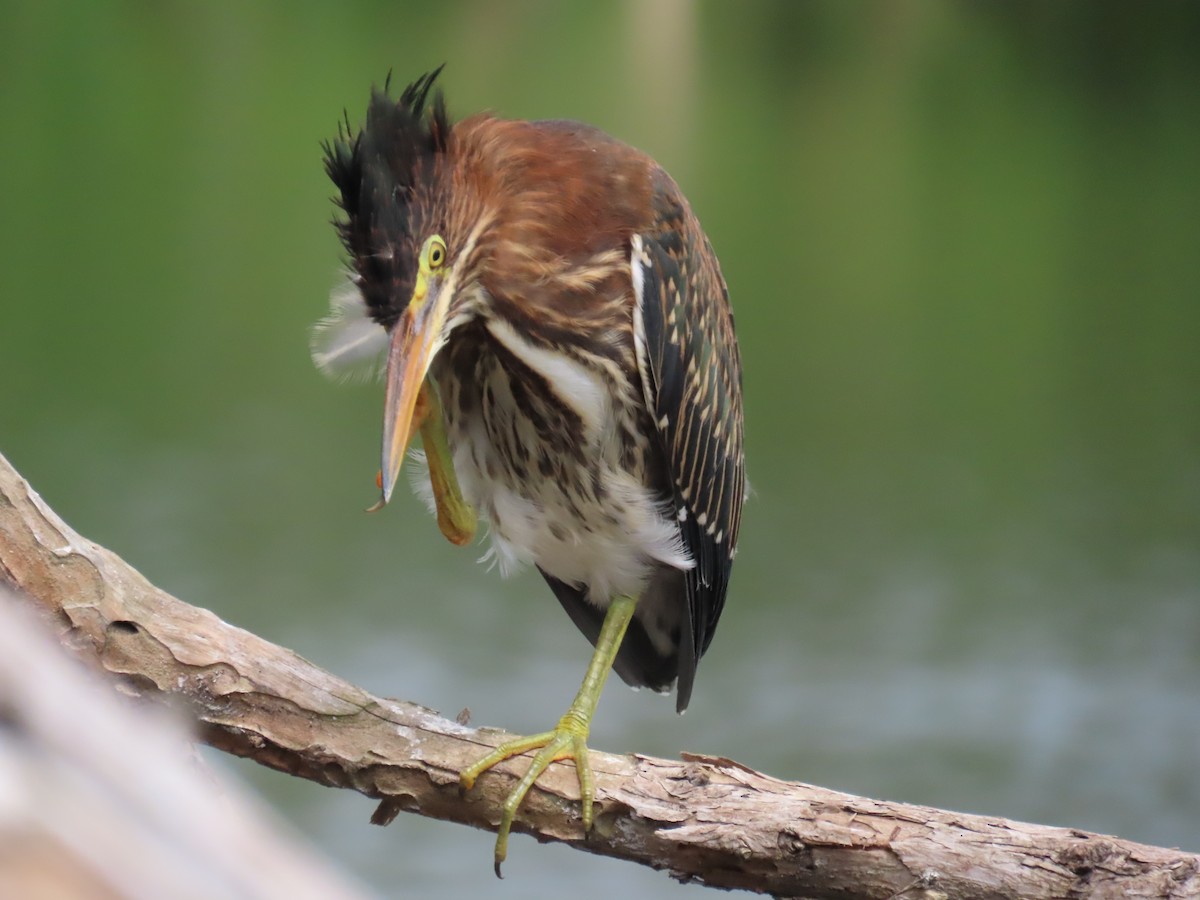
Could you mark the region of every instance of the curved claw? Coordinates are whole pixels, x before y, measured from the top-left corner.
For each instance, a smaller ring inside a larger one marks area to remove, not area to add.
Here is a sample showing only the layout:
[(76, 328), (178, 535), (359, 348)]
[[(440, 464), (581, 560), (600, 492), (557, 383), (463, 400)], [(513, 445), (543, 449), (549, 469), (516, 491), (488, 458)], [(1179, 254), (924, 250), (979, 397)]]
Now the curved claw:
[(571, 758), (575, 763), (580, 786), (581, 810), (585, 834), (590, 830), (593, 819), (594, 783), (586, 743), (587, 727), (581, 729), (578, 720), (567, 714), (553, 731), (515, 740), (505, 743), (477, 762), (460, 773), (460, 783), (464, 790), (471, 790), (480, 774), (501, 762), (531, 750), (538, 750), (525, 774), (505, 800), (499, 825), (494, 854), (494, 869), (497, 877), (501, 877), (501, 866), (506, 857), (508, 837), (516, 814), (529, 791), (537, 780), (553, 762)]
[(494, 860), (496, 875), (500, 877), (500, 867), (506, 856), (508, 838), (515, 815), (531, 787), (552, 762), (568, 758), (574, 760), (579, 781), (582, 817), (585, 834), (590, 831), (593, 821), (594, 784), (586, 742), (593, 716), (605, 681), (637, 603), (632, 597), (620, 596), (611, 601), (595, 645), (595, 649), (580, 689), (568, 710), (552, 731), (507, 742), (460, 773), (460, 785), (470, 791), (480, 774), (498, 763), (531, 750), (538, 750), (525, 775), (506, 799), (496, 841)]

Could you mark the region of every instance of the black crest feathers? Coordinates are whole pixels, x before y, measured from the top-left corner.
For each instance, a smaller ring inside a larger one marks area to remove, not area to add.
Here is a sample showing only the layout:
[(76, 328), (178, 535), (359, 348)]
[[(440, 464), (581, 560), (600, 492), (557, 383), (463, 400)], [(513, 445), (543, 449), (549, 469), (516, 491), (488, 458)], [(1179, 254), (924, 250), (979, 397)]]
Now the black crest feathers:
[(430, 93), (442, 66), (408, 84), (397, 101), (389, 96), (388, 87), (372, 90), (365, 125), (356, 132), (346, 117), (335, 138), (323, 144), (325, 170), (340, 195), (333, 198), (346, 217), (333, 220), (356, 274), (355, 280), (374, 319), (390, 329), (408, 302), (414, 276), (415, 254), (412, 217), (413, 192), (447, 146), (451, 127), (440, 91), (430, 100)]

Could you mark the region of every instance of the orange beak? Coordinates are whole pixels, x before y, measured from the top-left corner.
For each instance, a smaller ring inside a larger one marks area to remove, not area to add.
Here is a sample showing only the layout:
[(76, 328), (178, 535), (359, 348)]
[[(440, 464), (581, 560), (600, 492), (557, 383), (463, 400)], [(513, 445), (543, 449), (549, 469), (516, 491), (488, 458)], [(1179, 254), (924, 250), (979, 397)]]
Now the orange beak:
[(413, 427), (413, 418), (419, 392), (432, 361), (442, 344), (441, 331), (445, 321), (450, 291), (442, 291), (442, 279), (420, 277), (411, 302), (393, 328), (386, 365), (385, 386), (385, 410), (380, 487), (381, 499), (377, 509), (389, 501), (398, 478)]

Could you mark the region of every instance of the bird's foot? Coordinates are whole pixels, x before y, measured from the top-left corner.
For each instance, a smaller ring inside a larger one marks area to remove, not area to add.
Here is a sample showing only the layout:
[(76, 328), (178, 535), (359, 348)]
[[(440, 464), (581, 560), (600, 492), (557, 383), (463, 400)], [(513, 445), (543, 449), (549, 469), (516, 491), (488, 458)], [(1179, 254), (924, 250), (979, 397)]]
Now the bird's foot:
[(555, 730), (528, 737), (520, 738), (505, 743), (477, 762), (460, 773), (460, 783), (463, 789), (469, 791), (482, 773), (503, 761), (532, 750), (538, 751), (525, 775), (505, 800), (494, 852), (494, 866), (497, 877), (501, 877), (501, 865), (506, 858), (508, 837), (516, 813), (529, 790), (551, 763), (565, 759), (574, 760), (579, 782), (584, 832), (590, 831), (593, 815), (594, 784), (586, 743), (589, 727), (585, 718), (573, 709), (561, 718)]
[(591, 830), (593, 819), (594, 783), (586, 741), (603, 686), (635, 609), (636, 599), (621, 595), (611, 601), (595, 645), (595, 649), (580, 689), (568, 710), (552, 731), (507, 742), (460, 773), (460, 785), (469, 791), (482, 773), (503, 761), (528, 751), (537, 750), (530, 767), (505, 801), (494, 852), (495, 870), (498, 877), (506, 855), (508, 838), (515, 815), (529, 790), (551, 763), (563, 759), (574, 759), (579, 782), (582, 820), (585, 834)]
[(435, 387), (427, 380), (422, 386), (418, 399), (419, 425), (436, 505), (438, 525), (444, 536), (456, 546), (464, 546), (473, 539), (477, 528), (477, 514), (463, 496), (457, 478), (447, 436), (443, 409)]

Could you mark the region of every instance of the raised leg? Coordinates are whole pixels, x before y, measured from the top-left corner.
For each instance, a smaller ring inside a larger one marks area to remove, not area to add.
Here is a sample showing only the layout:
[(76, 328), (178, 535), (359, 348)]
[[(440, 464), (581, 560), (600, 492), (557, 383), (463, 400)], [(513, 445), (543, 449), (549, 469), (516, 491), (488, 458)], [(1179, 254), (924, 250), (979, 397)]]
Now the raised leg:
[(448, 541), (462, 547), (473, 539), (477, 526), (476, 513), (463, 497), (457, 479), (447, 438), (443, 411), (436, 388), (427, 379), (420, 390), (414, 421), (418, 421), (436, 503), (439, 528)]
[(586, 744), (591, 722), (607, 677), (637, 603), (631, 597), (618, 597), (611, 602), (583, 682), (573, 702), (552, 731), (507, 742), (459, 774), (463, 789), (469, 790), (484, 771), (507, 759), (531, 750), (538, 750), (527, 772), (506, 799), (499, 827), (494, 856), (495, 871), (499, 878), (502, 863), (506, 857), (508, 836), (516, 813), (531, 787), (552, 762), (564, 759), (574, 759), (580, 785), (582, 819), (585, 832), (590, 831), (593, 819), (594, 784)]
[[(439, 528), (448, 541), (462, 547), (473, 539), (477, 526), (477, 515), (463, 497), (456, 476), (446, 434), (444, 416), (436, 388), (427, 378), (419, 391), (405, 445), (410, 445), (416, 433), (420, 432), (428, 466), (436, 507)], [(366, 511), (373, 512), (383, 509), (384, 503), (382, 499)], [(377, 477), (377, 485), (381, 484), (381, 473)]]

